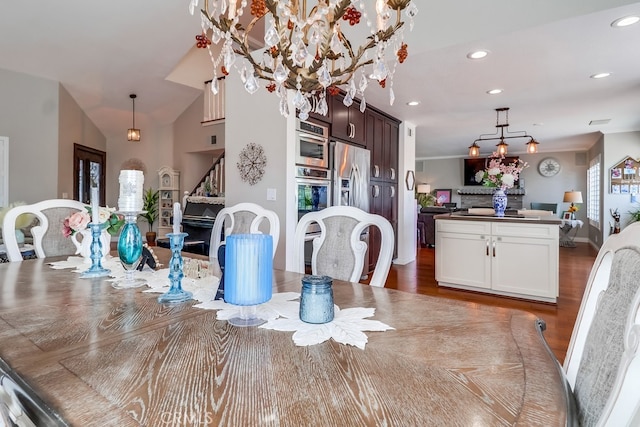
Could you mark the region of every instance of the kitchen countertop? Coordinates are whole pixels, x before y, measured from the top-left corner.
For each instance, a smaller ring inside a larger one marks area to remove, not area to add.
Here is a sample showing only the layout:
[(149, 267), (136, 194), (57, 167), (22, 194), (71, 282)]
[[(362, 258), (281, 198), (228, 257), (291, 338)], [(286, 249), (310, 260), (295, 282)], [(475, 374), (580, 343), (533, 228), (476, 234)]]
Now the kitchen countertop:
[(453, 212), (455, 213), (435, 215), (434, 218), (437, 220), (459, 220), (478, 221), (501, 222), (524, 223), (529, 223), (534, 222), (540, 224), (553, 224), (562, 225), (562, 220), (552, 215), (545, 216), (531, 215), (533, 216), (514, 214), (516, 215), (506, 215), (503, 217), (499, 217), (491, 215), (470, 214), (465, 212)]

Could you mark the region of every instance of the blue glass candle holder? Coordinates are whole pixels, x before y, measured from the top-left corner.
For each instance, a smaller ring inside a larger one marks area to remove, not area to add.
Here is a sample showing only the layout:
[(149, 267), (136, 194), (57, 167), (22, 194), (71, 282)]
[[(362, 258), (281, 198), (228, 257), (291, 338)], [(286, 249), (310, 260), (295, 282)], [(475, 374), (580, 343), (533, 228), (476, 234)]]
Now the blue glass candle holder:
[(305, 275), (302, 280), (302, 290), (300, 300), (299, 317), (303, 322), (315, 324), (321, 324), (331, 322), (334, 317), (334, 306), (331, 277), (326, 276)]
[(81, 277), (87, 278), (108, 276), (111, 270), (103, 268), (101, 263), (102, 255), (102, 249), (101, 234), (107, 223), (88, 223), (92, 233), (91, 254), (90, 256), (92, 263), (90, 268), (82, 273)]
[(139, 264), (142, 257), (142, 251), (143, 243), (141, 234), (137, 224), (137, 217), (140, 212), (135, 211), (129, 212), (121, 212), (125, 218), (125, 223), (122, 227), (118, 242), (118, 255), (122, 265), (125, 270), (125, 277), (123, 281), (115, 282), (112, 286), (119, 289), (126, 288), (139, 287), (146, 283), (143, 279), (135, 278), (134, 274)]
[(181, 251), (184, 243), (184, 239), (189, 233), (169, 233), (165, 236), (169, 237), (172, 254), (169, 264), (169, 277), (171, 281), (171, 286), (169, 291), (157, 298), (159, 303), (175, 303), (184, 302), (192, 299), (192, 293), (188, 291), (183, 290), (181, 286), (181, 281), (184, 276), (183, 269), (183, 259), (181, 255)]
[(266, 321), (257, 317), (257, 305), (261, 304), (270, 300), (272, 295), (273, 259), (273, 243), (272, 236), (260, 234), (237, 234), (226, 237), (225, 254), (224, 291), (224, 302), (240, 306), (239, 315), (228, 320), (234, 326), (258, 326)]

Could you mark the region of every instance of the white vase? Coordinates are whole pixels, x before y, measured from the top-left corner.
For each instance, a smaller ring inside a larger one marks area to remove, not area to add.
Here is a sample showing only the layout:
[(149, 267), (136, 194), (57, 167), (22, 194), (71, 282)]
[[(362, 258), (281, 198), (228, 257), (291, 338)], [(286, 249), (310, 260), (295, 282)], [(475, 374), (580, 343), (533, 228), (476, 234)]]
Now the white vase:
[[(92, 264), (91, 255), (92, 233), (90, 229), (88, 228), (71, 235), (72, 243), (76, 246), (76, 253), (83, 257), (85, 264)], [(111, 238), (109, 234), (105, 229), (101, 233), (100, 237), (102, 245), (102, 255), (101, 263), (107, 262), (106, 261), (110, 251), (110, 244)], [(78, 239), (80, 234), (82, 237), (81, 241)]]

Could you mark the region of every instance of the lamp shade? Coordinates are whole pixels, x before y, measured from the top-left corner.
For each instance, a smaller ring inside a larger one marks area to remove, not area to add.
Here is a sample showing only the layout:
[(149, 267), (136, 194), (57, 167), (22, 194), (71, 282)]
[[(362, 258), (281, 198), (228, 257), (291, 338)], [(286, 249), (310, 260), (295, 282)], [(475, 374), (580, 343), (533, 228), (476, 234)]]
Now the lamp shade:
[(480, 149), (479, 145), (475, 142), (470, 146), (469, 147), (469, 151), (468, 155), (471, 157), (478, 157), (480, 154)]
[(427, 194), (431, 192), (431, 188), (429, 184), (419, 184), (417, 187), (417, 193), (423, 194)]
[(583, 200), (582, 195), (580, 191), (575, 191), (571, 190), (573, 191), (568, 191), (564, 193), (564, 195), (563, 202), (568, 203), (583, 203)]

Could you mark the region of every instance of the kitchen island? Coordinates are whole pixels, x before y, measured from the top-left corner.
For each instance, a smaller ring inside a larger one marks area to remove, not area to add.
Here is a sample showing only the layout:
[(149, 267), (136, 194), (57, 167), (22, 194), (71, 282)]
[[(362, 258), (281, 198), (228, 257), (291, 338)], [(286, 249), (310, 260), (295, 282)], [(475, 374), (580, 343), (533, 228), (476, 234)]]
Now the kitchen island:
[(559, 293), (559, 230), (561, 220), (553, 216), (532, 216), (518, 215), (499, 217), (484, 215), (474, 215), (461, 212), (436, 216), (435, 276), (439, 286), (470, 290), (526, 299), (555, 303)]

